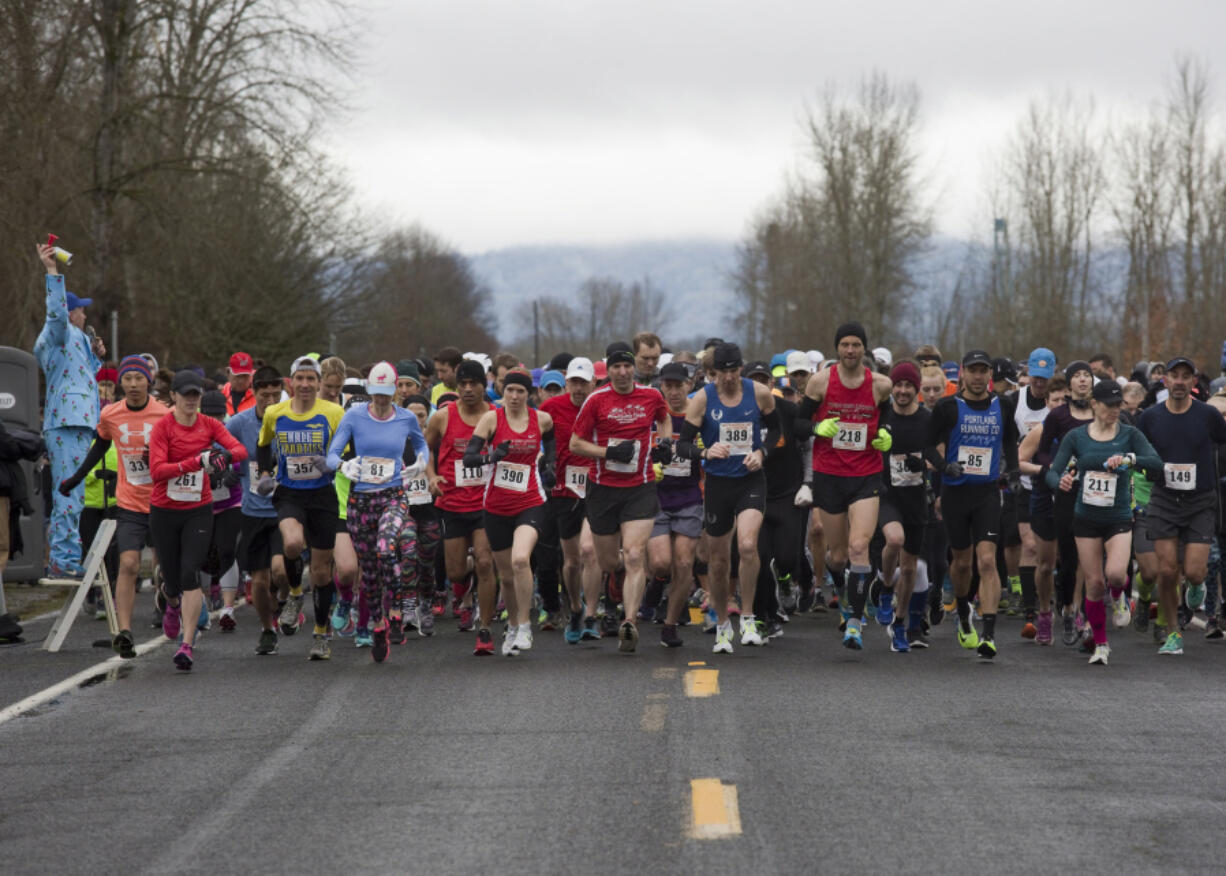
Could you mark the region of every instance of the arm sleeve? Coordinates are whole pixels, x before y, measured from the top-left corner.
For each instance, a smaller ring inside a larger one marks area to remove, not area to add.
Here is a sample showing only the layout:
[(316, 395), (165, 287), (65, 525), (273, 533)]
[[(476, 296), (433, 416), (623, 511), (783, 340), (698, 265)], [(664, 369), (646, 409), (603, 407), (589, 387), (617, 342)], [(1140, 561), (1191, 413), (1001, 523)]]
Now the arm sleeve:
[(946, 400), (951, 397), (946, 397), (938, 401), (929, 420), (924, 452), (924, 458), (939, 472), (943, 470), (946, 461), (938, 449), (939, 444), (947, 444), (954, 423), (949, 418), (950, 406)]
[(326, 463), (329, 470), (336, 471), (341, 465), (342, 452), (352, 439), (352, 427), (350, 418), (347, 414), (340, 422), (332, 437), (327, 454)]
[(1061, 478), (1072, 456), (1077, 439), (1071, 432), (1065, 439), (1061, 441), (1055, 458), (1045, 474), (1045, 481), (1053, 491), (1057, 490)]
[(104, 459), (108, 451), (112, 447), (112, 442), (95, 433), (95, 438), (85, 458), (71, 478), (75, 482), (80, 482), (100, 462)]
[(1003, 443), (1004, 449), (1005, 473), (1012, 472), (1018, 469), (1018, 459), (1019, 435), (1015, 416), (1016, 410), (1016, 399), (1007, 396), (1001, 400), (1001, 408), (1005, 423)]
[(542, 434), (542, 465), (550, 469), (556, 465), (556, 437), (553, 428)]
[(800, 403), (797, 418), (799, 422), (803, 422), (807, 424), (811, 424), (819, 409), (819, 404), (810, 397), (804, 394)]
[(764, 458), (770, 455), (778, 443), (781, 433), (781, 421), (778, 406), (768, 414), (763, 415), (762, 420), (767, 429), (762, 448)]
[(676, 451), (677, 456), (687, 459), (701, 459), (701, 452), (694, 443), (700, 428), (687, 420), (683, 420), (680, 430)]

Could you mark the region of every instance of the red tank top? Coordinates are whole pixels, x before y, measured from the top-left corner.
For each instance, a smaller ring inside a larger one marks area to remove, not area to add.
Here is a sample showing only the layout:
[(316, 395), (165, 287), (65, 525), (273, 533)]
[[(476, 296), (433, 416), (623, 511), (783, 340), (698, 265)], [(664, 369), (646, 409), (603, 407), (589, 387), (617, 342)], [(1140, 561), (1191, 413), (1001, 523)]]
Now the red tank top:
[(840, 431), (831, 439), (815, 437), (813, 452), (813, 470), (820, 473), (849, 477), (860, 477), (878, 474), (883, 470), (883, 455), (869, 446), (877, 433), (879, 410), (874, 397), (872, 372), (866, 367), (864, 379), (858, 388), (850, 389), (842, 385), (837, 365), (830, 369), (830, 378), (825, 396), (818, 409), (817, 422), (833, 417), (839, 417)]
[(504, 408), (498, 408), (496, 426), (488, 445), (491, 450), (504, 441), (510, 441), (510, 453), (496, 464), (486, 489), (484, 507), (491, 514), (511, 516), (545, 503), (545, 494), (537, 476), (537, 462), (541, 441), (538, 411), (528, 408), (528, 427), (522, 432), (516, 432), (510, 426)]
[(465, 423), (456, 404), (450, 403), (444, 409), (448, 411), (448, 424), (440, 442), (436, 470), (442, 479), (442, 496), (435, 502), (438, 508), (453, 512), (469, 512), (482, 510), (489, 467), (485, 465), (479, 469), (468, 469), (463, 466), (464, 452), (475, 428)]

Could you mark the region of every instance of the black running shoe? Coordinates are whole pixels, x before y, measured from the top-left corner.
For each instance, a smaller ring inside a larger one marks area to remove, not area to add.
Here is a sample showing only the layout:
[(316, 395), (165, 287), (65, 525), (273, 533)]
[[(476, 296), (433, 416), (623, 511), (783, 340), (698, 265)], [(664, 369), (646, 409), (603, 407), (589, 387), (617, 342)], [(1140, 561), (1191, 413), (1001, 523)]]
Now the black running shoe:
[(372, 657), (375, 662), (380, 663), (384, 662), (387, 658), (389, 653), (389, 640), (388, 627), (386, 625), (381, 629), (374, 630), (373, 637)]

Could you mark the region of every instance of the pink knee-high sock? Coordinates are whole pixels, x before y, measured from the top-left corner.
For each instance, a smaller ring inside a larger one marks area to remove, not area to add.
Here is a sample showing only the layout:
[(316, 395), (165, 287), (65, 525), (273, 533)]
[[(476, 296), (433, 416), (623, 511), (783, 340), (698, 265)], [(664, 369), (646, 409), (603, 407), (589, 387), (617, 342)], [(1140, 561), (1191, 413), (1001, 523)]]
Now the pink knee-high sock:
[(1091, 627), (1095, 644), (1100, 645), (1107, 643), (1106, 619), (1105, 605), (1102, 600), (1093, 600), (1086, 598), (1086, 617)]
[(354, 593), (352, 584), (348, 584), (342, 583), (338, 576), (334, 575), (334, 581), (341, 600), (352, 604)]
[(358, 617), (358, 627), (369, 628), (370, 619), (371, 615), (367, 599), (364, 592), (359, 595), (358, 608), (359, 606)]

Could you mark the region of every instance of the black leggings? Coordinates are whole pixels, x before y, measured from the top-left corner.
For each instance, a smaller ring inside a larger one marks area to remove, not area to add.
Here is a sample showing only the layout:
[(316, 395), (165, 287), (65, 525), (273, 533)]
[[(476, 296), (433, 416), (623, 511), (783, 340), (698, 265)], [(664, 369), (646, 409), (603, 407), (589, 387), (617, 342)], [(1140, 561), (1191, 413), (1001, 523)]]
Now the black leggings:
[(198, 573), (204, 564), (211, 542), (213, 516), (211, 504), (183, 510), (152, 506), (150, 513), (150, 531), (164, 579), (166, 596), (172, 599), (179, 597), (184, 592), (199, 589)]
[(1076, 498), (1073, 492), (1065, 493), (1061, 492), (1056, 495), (1054, 505), (1054, 515), (1058, 545), (1058, 585), (1062, 605), (1067, 606), (1072, 605), (1074, 599), (1078, 561), (1078, 554), (1073, 531), (1074, 513)]
[(772, 618), (777, 615), (778, 605), (776, 588), (770, 565), (773, 558), (776, 571), (781, 576), (791, 576), (797, 569), (798, 560), (801, 554), (804, 536), (804, 519), (799, 512), (804, 512), (793, 504), (793, 495), (766, 500), (763, 523), (759, 533), (758, 546), (760, 565), (753, 609), (755, 615), (762, 618)]

